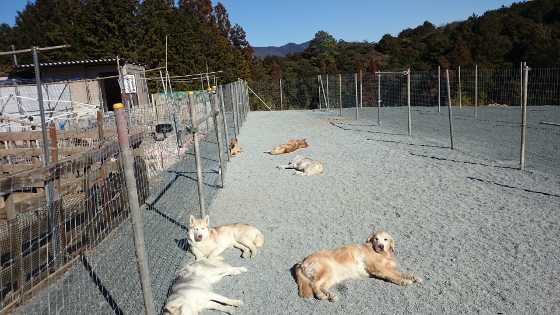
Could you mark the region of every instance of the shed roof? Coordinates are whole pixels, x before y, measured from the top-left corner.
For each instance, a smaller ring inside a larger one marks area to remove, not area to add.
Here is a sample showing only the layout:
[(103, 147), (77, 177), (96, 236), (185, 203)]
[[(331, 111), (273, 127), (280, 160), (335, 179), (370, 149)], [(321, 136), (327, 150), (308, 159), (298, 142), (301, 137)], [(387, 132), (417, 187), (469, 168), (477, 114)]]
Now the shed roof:
[[(55, 62), (47, 62), (38, 64), (41, 67), (57, 66), (76, 65), (100, 65), (113, 64), (117, 63), (117, 58), (111, 58), (107, 59), (101, 59), (89, 60), (77, 61)], [(132, 64), (136, 65), (145, 66), (147, 64), (135, 61), (127, 59), (119, 58), (118, 61), (124, 63)], [(9, 68), (18, 69), (22, 69), (33, 68), (35, 64), (28, 64), (24, 65), (13, 65)]]

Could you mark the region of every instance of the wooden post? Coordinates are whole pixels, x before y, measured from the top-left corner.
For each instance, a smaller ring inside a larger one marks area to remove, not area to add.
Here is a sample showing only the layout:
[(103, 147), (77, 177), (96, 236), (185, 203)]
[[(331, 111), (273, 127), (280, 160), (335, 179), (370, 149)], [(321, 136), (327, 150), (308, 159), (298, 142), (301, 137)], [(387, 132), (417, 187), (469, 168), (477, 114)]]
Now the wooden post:
[[(51, 144), (51, 161), (52, 163), (56, 163), (59, 161), (58, 156), (58, 146), (56, 128), (54, 123), (50, 123), (49, 133)], [(57, 177), (55, 172), (54, 176), (56, 179), (55, 186), (54, 194), (54, 198), (55, 198), (60, 194), (61, 182), (60, 178), (56, 178)]]
[[(104, 147), (104, 140), (103, 119), (103, 115), (101, 111), (97, 111), (97, 120), (98, 126), (97, 124), (98, 131), (98, 135), (100, 143), (99, 147), (101, 148)], [(101, 171), (103, 180), (107, 179), (108, 175), (106, 171), (106, 160), (103, 160), (101, 166)]]
[(127, 119), (124, 107), (121, 103), (116, 103), (113, 107), (115, 114), (115, 119), (117, 127), (117, 132), (122, 153), (121, 153), (130, 209), (130, 215), (133, 226), (134, 239), (136, 250), (137, 262), (140, 275), (141, 285), (144, 299), (145, 311), (146, 315), (155, 315), (155, 309), (148, 264), (147, 262), (145, 244), (142, 226), (136, 181), (134, 170), (134, 163), (130, 146), (127, 123)]

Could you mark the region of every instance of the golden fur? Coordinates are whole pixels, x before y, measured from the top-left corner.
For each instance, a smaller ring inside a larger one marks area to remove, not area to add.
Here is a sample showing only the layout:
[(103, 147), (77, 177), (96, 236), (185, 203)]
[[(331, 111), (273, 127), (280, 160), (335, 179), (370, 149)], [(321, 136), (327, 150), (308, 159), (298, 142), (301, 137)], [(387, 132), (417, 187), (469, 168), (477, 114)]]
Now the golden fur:
[(191, 215), (190, 220), (188, 245), (190, 245), (190, 249), (198, 261), (206, 256), (223, 260), (223, 257), (219, 255), (227, 249), (235, 247), (243, 251), (242, 257), (245, 258), (250, 255), (253, 259), (257, 254), (257, 247), (262, 247), (265, 243), (265, 239), (263, 235), (257, 228), (245, 223), (236, 223), (215, 227), (213, 228), (209, 226), (209, 218), (208, 214), (204, 219), (196, 219)]
[(238, 153), (243, 152), (243, 149), (237, 146), (238, 144), (238, 140), (236, 139), (232, 139), (230, 140), (229, 153), (231, 157), (235, 157)]
[(400, 285), (409, 286), (422, 280), (418, 277), (393, 270), (397, 265), (391, 254), (394, 250), (394, 240), (387, 232), (377, 231), (370, 235), (364, 244), (344, 246), (334, 249), (315, 252), (304, 259), (296, 266), (295, 274), (300, 296), (305, 298), (310, 297), (313, 292), (318, 299), (328, 299), (336, 302), (339, 298), (329, 290), (330, 287), (346, 279), (362, 277), (375, 277), (387, 280)]
[(319, 161), (313, 160), (309, 158), (297, 155), (296, 155), (291, 162), (287, 165), (278, 165), (277, 168), (284, 169), (293, 169), (297, 170), (294, 173), (295, 175), (308, 176), (316, 175), (321, 173), (324, 171), (324, 167)]
[(308, 147), (308, 145), (305, 138), (301, 140), (289, 140), (285, 143), (277, 146), (273, 149), (272, 150), (264, 151), (264, 153), (268, 153), (272, 155), (276, 155), (288, 153), (292, 152), (300, 148), (304, 148)]

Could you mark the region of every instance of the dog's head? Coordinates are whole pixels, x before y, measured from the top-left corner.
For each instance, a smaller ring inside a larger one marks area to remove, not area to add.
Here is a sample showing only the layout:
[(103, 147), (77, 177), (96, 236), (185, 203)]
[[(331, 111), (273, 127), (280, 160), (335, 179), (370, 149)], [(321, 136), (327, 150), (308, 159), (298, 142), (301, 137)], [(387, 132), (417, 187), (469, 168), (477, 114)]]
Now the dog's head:
[(210, 234), (209, 220), (209, 216), (208, 215), (203, 219), (196, 219), (192, 214), (190, 218), (189, 235), (191, 235), (195, 241), (200, 241)]
[(238, 140), (236, 139), (232, 139), (231, 138), (230, 143), (232, 147), (237, 145), (238, 144)]
[(374, 250), (379, 253), (394, 253), (394, 240), (387, 232), (381, 231), (377, 231), (368, 236), (367, 242), (372, 244)]
[(298, 144), (298, 148), (304, 148), (308, 147), (308, 145), (306, 141), (306, 139), (301, 139), (303, 140), (296, 140)]

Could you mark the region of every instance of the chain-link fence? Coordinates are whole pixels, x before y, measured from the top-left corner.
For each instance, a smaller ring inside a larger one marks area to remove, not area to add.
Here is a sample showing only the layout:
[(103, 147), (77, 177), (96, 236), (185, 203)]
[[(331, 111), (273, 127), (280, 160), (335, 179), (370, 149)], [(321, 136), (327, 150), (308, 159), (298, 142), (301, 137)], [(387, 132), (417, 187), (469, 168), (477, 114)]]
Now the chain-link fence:
[[(144, 304), (132, 223), (129, 218), (131, 206), (125, 178), (122, 155), (113, 112), (101, 112), (97, 102), (84, 96), (66, 82), (59, 85), (52, 84), (42, 89), (65, 91), (54, 95), (43, 93), (44, 104), (65, 103), (65, 107), (46, 105), (47, 127), (44, 133), (38, 119), (39, 111), (36, 87), (14, 86), (0, 89), (0, 102), (9, 119), (4, 119), (0, 136), (1, 179), (0, 230), (1, 249), (0, 314), (150, 314)], [(180, 84), (168, 79), (162, 80), (167, 88), (160, 93), (152, 95), (146, 105), (126, 104), (126, 117), (133, 158), (138, 200), (142, 208), (141, 217), (156, 312), (163, 306), (170, 283), (185, 260), (188, 218), (191, 214), (198, 216), (219, 188), (226, 184), (225, 172), (229, 155), (228, 150), (229, 140), (237, 137), (248, 110), (247, 82), (241, 81), (206, 90), (190, 92), (174, 91)], [(101, 92), (99, 82), (91, 80), (81, 85), (91, 88), (91, 95)]]

